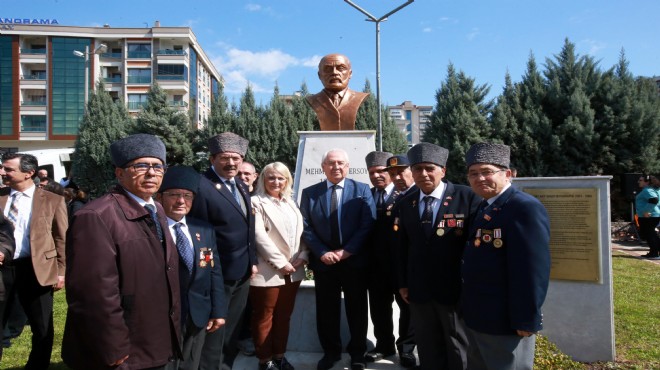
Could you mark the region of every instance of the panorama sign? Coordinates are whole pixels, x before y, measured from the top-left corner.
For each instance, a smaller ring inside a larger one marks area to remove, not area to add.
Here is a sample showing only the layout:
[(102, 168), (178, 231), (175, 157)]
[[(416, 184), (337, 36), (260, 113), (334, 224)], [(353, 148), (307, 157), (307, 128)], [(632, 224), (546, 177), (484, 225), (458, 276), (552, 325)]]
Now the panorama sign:
[(0, 28), (3, 30), (13, 30), (15, 25), (59, 25), (59, 22), (55, 19), (42, 19), (20, 18), (0, 18)]

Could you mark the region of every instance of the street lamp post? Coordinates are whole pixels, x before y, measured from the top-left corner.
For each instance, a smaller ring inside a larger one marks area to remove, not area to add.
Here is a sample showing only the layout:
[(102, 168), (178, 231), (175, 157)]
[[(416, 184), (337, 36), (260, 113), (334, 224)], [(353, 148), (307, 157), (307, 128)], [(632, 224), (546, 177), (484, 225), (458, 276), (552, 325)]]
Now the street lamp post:
[(376, 83), (378, 112), (379, 147), (379, 151), (382, 151), (382, 115), (381, 104), (380, 81), (380, 23), (387, 20), (388, 17), (415, 1), (413, 0), (406, 0), (408, 1), (389, 12), (379, 18), (375, 17), (350, 0), (343, 0), (347, 3), (368, 17), (365, 21), (370, 21), (376, 23), (376, 59), (377, 79)]
[[(72, 51), (74, 55), (85, 59), (85, 92), (84, 90), (85, 96), (84, 101), (85, 105), (85, 109), (87, 109), (88, 98), (89, 92), (89, 58), (90, 54), (89, 50), (89, 46), (85, 45), (85, 51), (83, 52), (76, 50)], [(103, 44), (99, 44), (94, 50), (93, 54), (99, 54), (104, 53), (107, 49), (107, 45)]]

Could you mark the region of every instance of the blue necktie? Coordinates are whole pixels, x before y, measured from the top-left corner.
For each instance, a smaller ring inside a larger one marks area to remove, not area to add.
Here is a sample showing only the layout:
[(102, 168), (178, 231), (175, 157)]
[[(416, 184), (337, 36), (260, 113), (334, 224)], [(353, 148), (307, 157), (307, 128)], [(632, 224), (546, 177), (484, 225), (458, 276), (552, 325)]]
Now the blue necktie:
[(422, 227), (424, 231), (427, 238), (431, 235), (433, 227), (433, 205), (434, 197), (430, 196), (427, 196), (422, 199), (425, 203), (425, 208), (421, 219)]
[(147, 204), (143, 207), (146, 208), (150, 214), (151, 217), (155, 224), (155, 226), (159, 240), (163, 243), (164, 239), (163, 231), (160, 223), (157, 216), (155, 206), (150, 204)]
[(235, 182), (230, 180), (227, 180), (226, 183), (230, 188), (233, 195), (236, 201), (240, 206), (241, 204)]
[(179, 255), (185, 264), (189, 272), (192, 272), (193, 266), (193, 252), (192, 247), (188, 239), (184, 233), (181, 228), (183, 224), (179, 222), (174, 225), (175, 234), (176, 238), (176, 245)]

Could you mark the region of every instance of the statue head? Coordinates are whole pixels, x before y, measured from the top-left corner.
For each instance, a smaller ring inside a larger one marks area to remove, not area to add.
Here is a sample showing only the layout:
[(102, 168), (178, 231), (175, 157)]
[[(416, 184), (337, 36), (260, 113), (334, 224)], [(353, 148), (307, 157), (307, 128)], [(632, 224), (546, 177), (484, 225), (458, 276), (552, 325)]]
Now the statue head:
[(352, 72), (350, 60), (345, 56), (341, 54), (330, 54), (323, 57), (319, 63), (318, 70), (318, 76), (323, 84), (325, 89), (334, 92), (339, 92), (347, 88), (350, 79), (352, 75)]

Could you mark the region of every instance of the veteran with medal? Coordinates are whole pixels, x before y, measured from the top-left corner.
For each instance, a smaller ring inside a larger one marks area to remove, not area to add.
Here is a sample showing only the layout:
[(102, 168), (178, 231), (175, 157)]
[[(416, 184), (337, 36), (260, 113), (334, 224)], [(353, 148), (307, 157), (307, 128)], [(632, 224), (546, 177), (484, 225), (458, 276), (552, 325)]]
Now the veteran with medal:
[(182, 358), (175, 367), (182, 370), (197, 370), (206, 334), (214, 332), (224, 325), (227, 313), (223, 277), (216, 245), (215, 233), (212, 225), (204, 221), (187, 216), (199, 187), (200, 176), (192, 167), (178, 166), (168, 168), (156, 198), (162, 205), (167, 218), (168, 229), (175, 243), (179, 257), (179, 277), (181, 304)]
[(399, 273), (399, 288), (402, 298), (410, 303), (411, 319), (414, 328), (421, 368), (429, 370), (448, 369), (468, 369), (467, 355), (468, 341), (457, 306), (461, 288), (460, 273), (461, 258), (466, 240), (469, 214), (477, 210), (481, 198), (465, 186), (442, 181), (445, 175), (448, 150), (430, 143), (419, 143), (409, 150), (407, 156), (410, 163), (414, 181), (418, 188), (404, 197), (398, 205)]
[(535, 345), (535, 333), (542, 329), (541, 307), (545, 298), (549, 282), (550, 264), (549, 241), (550, 235), (549, 218), (543, 205), (535, 198), (511, 185), (510, 148), (501, 144), (479, 143), (472, 146), (466, 154), (469, 182), (472, 189), (486, 200), (481, 206), (470, 225), (468, 241), (464, 252), (462, 268), (462, 305), (464, 317), (472, 347), (469, 356), (472, 369), (532, 369)]

